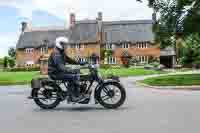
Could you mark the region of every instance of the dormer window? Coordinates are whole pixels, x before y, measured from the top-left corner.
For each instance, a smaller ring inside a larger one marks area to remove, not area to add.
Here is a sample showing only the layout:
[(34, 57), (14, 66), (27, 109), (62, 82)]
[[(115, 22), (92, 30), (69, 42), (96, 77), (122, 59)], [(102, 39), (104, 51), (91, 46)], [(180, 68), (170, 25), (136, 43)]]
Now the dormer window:
[(41, 49), (41, 54), (43, 54), (47, 53), (48, 49), (45, 47), (41, 47), (40, 51)]
[(112, 43), (106, 43), (105, 46), (106, 49), (112, 49)]
[(122, 43), (122, 48), (129, 48), (129, 43)]
[(33, 50), (35, 49), (31, 48), (26, 48), (25, 51), (25, 53), (33, 53)]
[(136, 44), (137, 48), (148, 48), (149, 47), (147, 42), (140, 42)]
[(82, 44), (82, 48), (87, 48), (87, 44)]
[(80, 49), (81, 47), (81, 46), (78, 42), (75, 46), (75, 48), (76, 48)]

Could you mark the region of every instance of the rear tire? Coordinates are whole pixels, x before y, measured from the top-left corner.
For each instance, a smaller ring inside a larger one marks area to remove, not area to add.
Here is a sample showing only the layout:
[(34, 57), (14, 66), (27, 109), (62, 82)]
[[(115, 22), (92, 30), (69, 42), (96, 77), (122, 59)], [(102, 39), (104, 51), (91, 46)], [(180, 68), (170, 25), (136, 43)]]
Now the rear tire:
[[(58, 95), (56, 91), (56, 94), (57, 95), (55, 101), (51, 104), (43, 104), (45, 103), (41, 102), (41, 99), (36, 99), (38, 98), (38, 94), (41, 88), (39, 89), (34, 89), (32, 92), (33, 97), (35, 98), (34, 101), (40, 108), (45, 109), (53, 109), (58, 106), (61, 101), (61, 100)], [(50, 85), (49, 87), (51, 87)]]
[[(126, 93), (125, 89), (120, 83), (114, 82), (107, 82), (109, 83), (105, 83), (102, 87), (98, 89), (97, 93), (96, 97), (97, 95), (97, 99), (99, 103), (103, 106), (108, 109), (115, 109), (121, 106), (125, 101), (126, 97)], [(110, 85), (115, 86), (120, 92), (121, 96), (118, 102), (111, 104), (105, 102), (101, 95), (102, 91), (105, 91), (103, 90), (106, 86), (107, 87)]]

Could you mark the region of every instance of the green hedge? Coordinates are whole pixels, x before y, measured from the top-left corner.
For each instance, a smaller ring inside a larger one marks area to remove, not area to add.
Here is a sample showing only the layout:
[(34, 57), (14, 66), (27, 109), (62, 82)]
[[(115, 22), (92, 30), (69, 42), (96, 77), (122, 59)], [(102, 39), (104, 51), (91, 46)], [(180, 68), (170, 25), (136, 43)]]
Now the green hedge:
[(14, 72), (27, 71), (40, 71), (40, 67), (26, 67), (28, 68), (22, 67), (15, 67), (17, 68), (13, 68), (7, 69), (7, 71)]
[(116, 67), (116, 69), (121, 68), (121, 66), (116, 64), (100, 64), (100, 68), (107, 69), (111, 68), (115, 69)]

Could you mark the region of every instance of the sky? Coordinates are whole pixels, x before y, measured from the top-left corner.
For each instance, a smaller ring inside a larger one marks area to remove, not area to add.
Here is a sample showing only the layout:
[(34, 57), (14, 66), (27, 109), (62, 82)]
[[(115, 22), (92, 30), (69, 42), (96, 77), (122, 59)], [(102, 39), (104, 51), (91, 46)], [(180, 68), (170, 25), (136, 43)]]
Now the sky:
[(89, 19), (95, 19), (99, 11), (103, 12), (103, 20), (109, 21), (114, 20), (130, 20), (147, 19), (151, 19), (152, 13), (152, 9), (148, 8), (146, 0), (142, 3), (138, 2), (135, 0), (0, 0), (0, 57), (7, 55), (8, 47), (15, 47), (18, 40), (20, 34), (21, 22), (25, 21), (29, 23), (34, 27), (51, 26), (68, 26), (69, 22), (69, 13), (76, 13), (76, 20)]

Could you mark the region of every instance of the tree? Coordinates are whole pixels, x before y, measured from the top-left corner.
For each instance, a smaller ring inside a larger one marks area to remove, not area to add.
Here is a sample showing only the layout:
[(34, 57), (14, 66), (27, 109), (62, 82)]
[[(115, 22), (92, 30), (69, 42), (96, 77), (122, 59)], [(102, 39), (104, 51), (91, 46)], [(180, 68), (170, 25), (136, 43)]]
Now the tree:
[[(168, 30), (165, 31), (170, 31), (170, 33), (174, 33), (181, 32), (185, 35), (192, 34), (198, 32), (200, 32), (199, 24), (200, 18), (199, 7), (200, 9), (200, 1), (198, 0), (147, 0), (148, 2), (148, 6), (154, 10), (154, 12), (159, 14), (160, 16), (161, 17), (157, 20)], [(138, 1), (142, 2), (145, 0), (135, 0)]]
[(14, 47), (10, 47), (8, 51), (8, 54), (10, 57), (15, 59), (16, 57), (16, 49)]
[(200, 66), (200, 35), (199, 33), (196, 33), (192, 34), (188, 36), (185, 39), (184, 47), (182, 51), (182, 56), (181, 60), (182, 64), (190, 67), (195, 66)]
[[(178, 46), (182, 43), (177, 44), (177, 40), (181, 37), (182, 38), (187, 38), (187, 36), (196, 33), (200, 32), (199, 24), (200, 18), (199, 7), (200, 9), (200, 1), (198, 0), (147, 0), (148, 2), (148, 6), (152, 8), (154, 11), (154, 13), (159, 15), (160, 16), (154, 24), (153, 26), (153, 30), (155, 34), (155, 41), (160, 43), (162, 48), (166, 47), (166, 46), (170, 45), (174, 47), (175, 51), (179, 51), (180, 46)], [(136, 0), (142, 2), (145, 0)]]
[(8, 57), (6, 56), (5, 55), (3, 63), (4, 67), (4, 69), (8, 67)]
[(200, 31), (200, 23), (199, 25), (200, 19), (200, 15), (199, 11), (200, 5), (200, 1), (194, 0), (191, 5), (191, 9), (188, 12), (184, 20), (184, 32), (188, 34), (197, 33), (199, 33)]

